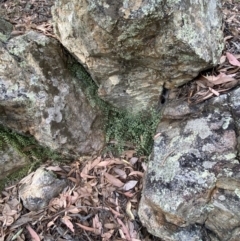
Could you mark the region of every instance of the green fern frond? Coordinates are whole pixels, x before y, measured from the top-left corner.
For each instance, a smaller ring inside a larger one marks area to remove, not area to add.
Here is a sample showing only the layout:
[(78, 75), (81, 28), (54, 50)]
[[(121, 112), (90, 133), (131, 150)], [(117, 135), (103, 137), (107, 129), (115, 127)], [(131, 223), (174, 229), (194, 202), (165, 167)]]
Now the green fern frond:
[(150, 154), (153, 144), (153, 138), (158, 122), (159, 124), (160, 117), (159, 113), (153, 109), (148, 112), (142, 112), (134, 115), (126, 111), (120, 110), (99, 98), (97, 91), (98, 87), (97, 86), (87, 71), (80, 64), (71, 62), (73, 63), (69, 63), (69, 68), (73, 74), (79, 81), (80, 86), (85, 94), (89, 102), (92, 107), (98, 106), (104, 114), (104, 124), (106, 136), (106, 143), (109, 143), (108, 148), (112, 149), (114, 145), (117, 151), (119, 155), (128, 145), (126, 144), (130, 142), (139, 154)]

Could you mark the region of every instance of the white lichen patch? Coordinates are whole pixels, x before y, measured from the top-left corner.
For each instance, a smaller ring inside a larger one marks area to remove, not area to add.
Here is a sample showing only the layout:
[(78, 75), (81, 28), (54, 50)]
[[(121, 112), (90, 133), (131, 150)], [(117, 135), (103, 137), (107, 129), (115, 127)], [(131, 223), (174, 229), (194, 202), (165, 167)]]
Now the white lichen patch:
[(222, 127), (225, 131), (226, 130), (232, 122), (233, 120), (231, 116), (226, 116), (225, 115), (224, 120)]
[(240, 189), (236, 188), (238, 189), (235, 189), (234, 193), (240, 198)]
[(185, 127), (184, 132), (188, 132), (189, 131), (198, 135), (201, 139), (205, 139), (211, 135), (212, 135), (212, 133), (206, 120), (207, 119), (201, 118), (199, 119), (195, 119), (188, 121), (187, 125)]

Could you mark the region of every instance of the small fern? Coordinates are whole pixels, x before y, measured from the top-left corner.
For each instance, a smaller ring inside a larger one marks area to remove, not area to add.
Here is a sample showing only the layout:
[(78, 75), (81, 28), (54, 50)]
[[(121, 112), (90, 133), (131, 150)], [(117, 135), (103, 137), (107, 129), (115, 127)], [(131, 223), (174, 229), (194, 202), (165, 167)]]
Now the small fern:
[(150, 154), (153, 144), (153, 136), (160, 119), (159, 113), (153, 109), (148, 112), (142, 112), (135, 115), (126, 111), (120, 110), (99, 98), (97, 91), (98, 87), (84, 68), (80, 64), (76, 63), (72, 60), (69, 64), (70, 69), (76, 78), (80, 80), (79, 82), (80, 86), (83, 90), (89, 102), (92, 107), (98, 106), (103, 112), (105, 117), (104, 119), (105, 123), (104, 122), (106, 137), (106, 143), (108, 143), (108, 149), (115, 149), (118, 153), (122, 153), (126, 148), (134, 148), (140, 154)]

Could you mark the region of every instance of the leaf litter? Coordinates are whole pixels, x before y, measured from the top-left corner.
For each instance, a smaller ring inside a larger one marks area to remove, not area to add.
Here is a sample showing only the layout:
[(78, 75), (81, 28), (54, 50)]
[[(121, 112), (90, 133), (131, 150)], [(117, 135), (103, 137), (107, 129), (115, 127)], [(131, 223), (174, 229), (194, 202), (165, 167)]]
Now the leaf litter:
[(229, 0), (228, 1), (224, 1), (222, 10), (224, 19), (223, 29), (224, 35), (224, 41), (225, 47), (222, 56), (220, 57), (218, 66), (210, 70), (204, 71), (197, 77), (192, 81), (181, 87), (173, 90), (169, 99), (173, 99), (178, 98), (187, 99), (189, 104), (197, 104), (202, 102), (213, 97), (217, 97), (229, 91), (239, 85), (240, 75), (240, 39), (239, 35), (240, 27), (240, 1)]
[(3, 191), (0, 200), (0, 224), (2, 227), (0, 235), (0, 239), (9, 240), (79, 240), (120, 240), (135, 241), (148, 240), (141, 232), (142, 228), (137, 213), (142, 187), (142, 178), (144, 174), (143, 164), (147, 157), (134, 157), (134, 152), (132, 150), (125, 152), (124, 158), (103, 157), (87, 158), (80, 158), (70, 165), (56, 166), (49, 165), (43, 167), (52, 171), (60, 178), (64, 178), (69, 180), (69, 184), (58, 197), (53, 198), (50, 202), (48, 206), (37, 212), (31, 212), (22, 206), (21, 202), (18, 195), (18, 189), (21, 184), (29, 182), (34, 173), (31, 173), (17, 184), (7, 188)]

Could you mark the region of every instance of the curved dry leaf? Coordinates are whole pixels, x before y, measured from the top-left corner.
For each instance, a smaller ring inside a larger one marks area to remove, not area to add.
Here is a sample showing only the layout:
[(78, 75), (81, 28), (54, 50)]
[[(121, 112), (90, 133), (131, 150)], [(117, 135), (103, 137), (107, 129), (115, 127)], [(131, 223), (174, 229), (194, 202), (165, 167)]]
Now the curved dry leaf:
[(76, 225), (77, 225), (81, 228), (87, 231), (88, 231), (92, 232), (96, 234), (101, 234), (98, 232), (100, 231), (94, 228), (85, 226), (79, 223), (76, 223)]
[(147, 164), (144, 162), (143, 161), (141, 165), (144, 171), (148, 170), (147, 169)]
[(118, 226), (114, 223), (105, 223), (104, 226), (105, 228), (110, 229), (114, 229)]
[(17, 210), (10, 209), (12, 208), (7, 204), (5, 204), (3, 209), (2, 214), (5, 216), (15, 216), (13, 215), (17, 214)]
[(202, 88), (207, 88), (207, 86), (205, 85), (206, 84), (202, 82), (204, 81), (198, 80), (197, 79), (196, 84)]
[(95, 227), (96, 231), (97, 229), (100, 234), (102, 229), (102, 224), (99, 220), (98, 214), (96, 214), (92, 220), (93, 224), (92, 223), (94, 229)]
[(109, 209), (116, 217), (120, 216), (118, 217), (123, 217), (123, 215), (113, 209), (114, 208), (109, 207)]
[(108, 181), (110, 183), (114, 185), (114, 186), (121, 187), (125, 184), (123, 183), (118, 179), (112, 175), (107, 173), (104, 173), (104, 175)]
[(126, 207), (126, 212), (130, 220), (130, 221), (135, 219), (133, 213), (131, 211), (131, 203), (132, 202), (128, 201)]
[(122, 193), (126, 196), (131, 198), (132, 197), (136, 194), (134, 193), (133, 193), (130, 191)]
[(57, 166), (50, 166), (45, 168), (46, 170), (55, 171), (63, 171), (63, 169), (61, 167)]
[(113, 169), (115, 173), (119, 175), (121, 178), (126, 179), (127, 175), (126, 172), (119, 168), (115, 167)]
[(224, 42), (234, 37), (230, 35), (228, 37), (227, 35), (224, 39)]
[(75, 206), (71, 205), (65, 210), (68, 212), (73, 213), (71, 214), (75, 214), (79, 213), (79, 209)]
[(138, 158), (136, 157), (132, 157), (130, 160), (131, 165), (134, 165), (138, 160)]
[(97, 164), (96, 167), (104, 167), (109, 165), (112, 164), (112, 161), (110, 160), (105, 161), (107, 160), (103, 161)]
[(131, 239), (129, 231), (125, 224), (118, 218), (117, 219), (118, 223), (121, 225), (121, 229), (123, 233), (124, 233), (127, 240), (130, 241), (131, 241)]
[(54, 221), (50, 221), (49, 223), (48, 221), (47, 228), (49, 228), (55, 224)]
[(31, 225), (27, 225), (26, 227), (30, 234), (33, 240), (34, 241), (40, 241), (40, 239), (38, 235), (30, 226)]
[(0, 219), (1, 222), (3, 222), (3, 227), (6, 226), (11, 226), (15, 220), (14, 219), (12, 216), (1, 216)]
[(226, 60), (226, 56), (224, 55), (222, 56), (221, 57), (219, 62), (221, 63), (219, 64), (223, 64)]
[(86, 175), (88, 175), (89, 171), (91, 168), (91, 163), (89, 162), (88, 164), (87, 162), (83, 169), (80, 175), (82, 178), (86, 179)]
[(102, 241), (109, 241), (111, 237), (114, 232), (114, 230), (109, 230), (108, 232), (104, 233), (101, 235), (102, 239)]
[(96, 166), (101, 162), (101, 156), (98, 157), (94, 160), (93, 161), (91, 164), (91, 168), (89, 169), (92, 169)]
[(209, 89), (214, 95), (219, 96), (220, 94), (215, 90), (209, 87)]
[(64, 224), (74, 233), (74, 228), (72, 222), (70, 221), (71, 219), (71, 217), (67, 216), (65, 216), (61, 219)]
[(139, 181), (133, 180), (131, 180), (126, 183), (124, 185), (122, 189), (126, 191), (128, 191), (133, 188), (135, 187), (138, 182)]
[(226, 55), (229, 61), (229, 63), (235, 66), (236, 66), (240, 67), (240, 63), (235, 56), (228, 52), (227, 51)]
[(145, 174), (139, 171), (132, 171), (129, 175), (129, 176), (136, 175), (143, 177), (144, 175)]

